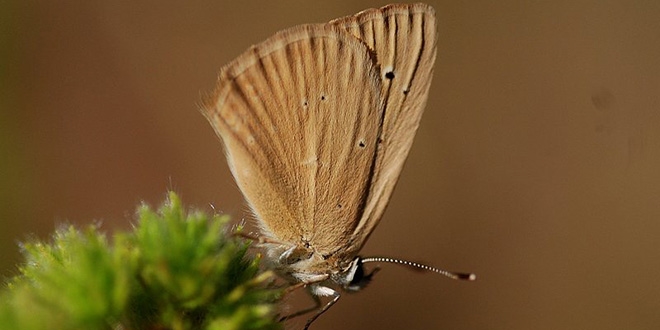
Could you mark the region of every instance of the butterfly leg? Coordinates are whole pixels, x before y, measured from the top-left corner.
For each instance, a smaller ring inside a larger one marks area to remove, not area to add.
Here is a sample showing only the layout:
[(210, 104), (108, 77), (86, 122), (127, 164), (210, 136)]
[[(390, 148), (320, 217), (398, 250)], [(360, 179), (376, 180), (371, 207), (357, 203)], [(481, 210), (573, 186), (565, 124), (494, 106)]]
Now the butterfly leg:
[(321, 301), (319, 297), (314, 295), (311, 295), (314, 301), (314, 305), (286, 316), (280, 318), (278, 322), (281, 322), (300, 316), (308, 313), (319, 308), (321, 305)]
[(283, 296), (287, 295), (298, 289), (305, 287), (309, 289), (307, 291), (314, 300), (315, 304), (314, 306), (297, 312), (287, 316), (280, 318), (279, 322), (289, 319), (305, 314), (313, 310), (318, 308), (321, 304), (319, 297), (320, 295), (315, 293), (318, 289), (319, 285), (317, 284), (325, 280), (329, 277), (325, 275), (318, 275), (313, 277), (309, 277), (307, 282), (299, 282), (295, 284), (291, 285), (284, 290)]
[(275, 244), (287, 246), (288, 244), (278, 241), (274, 239), (262, 236), (258, 236), (246, 233), (240, 232), (235, 232), (231, 234), (234, 236), (239, 237), (255, 242), (259, 244)]
[(315, 298), (316, 302), (317, 300), (320, 306), (320, 300), (319, 296), (330, 296), (333, 298), (326, 305), (317, 312), (314, 316), (307, 320), (304, 330), (309, 329), (310, 325), (321, 315), (325, 312), (333, 305), (338, 301), (341, 295), (337, 291), (330, 288), (321, 286), (316, 286), (318, 287), (312, 289), (312, 294)]

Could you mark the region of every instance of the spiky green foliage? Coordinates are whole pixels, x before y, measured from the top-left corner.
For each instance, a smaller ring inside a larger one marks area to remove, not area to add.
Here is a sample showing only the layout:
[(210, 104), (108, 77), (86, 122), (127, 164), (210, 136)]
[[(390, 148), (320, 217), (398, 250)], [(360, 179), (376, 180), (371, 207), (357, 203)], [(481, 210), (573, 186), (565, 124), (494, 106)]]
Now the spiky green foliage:
[(234, 238), (226, 230), (228, 218), (208, 215), (198, 211), (185, 212), (178, 197), (170, 192), (169, 200), (156, 212), (148, 206), (140, 206), (138, 222), (133, 231), (117, 233), (108, 238), (97, 226), (90, 226), (82, 230), (69, 226), (58, 229), (49, 243), (33, 241), (23, 245), (24, 262), (19, 268), (21, 274), (8, 281), (7, 286), (0, 295), (0, 329), (259, 329), (276, 329), (281, 327), (274, 319), (275, 304), (281, 291), (267, 288), (267, 283), (273, 279), (269, 272), (260, 272), (257, 259), (247, 256), (248, 243)]

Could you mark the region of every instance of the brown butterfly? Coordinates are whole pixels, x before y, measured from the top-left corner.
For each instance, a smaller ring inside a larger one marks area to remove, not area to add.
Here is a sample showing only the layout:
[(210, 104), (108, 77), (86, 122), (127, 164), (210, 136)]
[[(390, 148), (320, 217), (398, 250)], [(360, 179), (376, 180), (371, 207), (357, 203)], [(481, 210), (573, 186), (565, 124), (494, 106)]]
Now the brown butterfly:
[(303, 25), (287, 29), (252, 47), (221, 70), (215, 92), (206, 100), (203, 112), (223, 142), (232, 173), (258, 221), (262, 234), (259, 240), (266, 248), (266, 260), (270, 267), (291, 283), (307, 287), (316, 303), (315, 307), (289, 316), (296, 316), (321, 306), (320, 296), (328, 296), (332, 299), (307, 321), (306, 328), (340, 298), (337, 288), (356, 292), (368, 283), (375, 271), (367, 274), (362, 265), (369, 262), (391, 262), (424, 269), (459, 279), (475, 279), (473, 274), (454, 273), (407, 261), (388, 258), (362, 258), (357, 255), (382, 216), (406, 159), (427, 100), (436, 54), (437, 31), (434, 9), (427, 4), (390, 4), (380, 9), (371, 9), (324, 24)]

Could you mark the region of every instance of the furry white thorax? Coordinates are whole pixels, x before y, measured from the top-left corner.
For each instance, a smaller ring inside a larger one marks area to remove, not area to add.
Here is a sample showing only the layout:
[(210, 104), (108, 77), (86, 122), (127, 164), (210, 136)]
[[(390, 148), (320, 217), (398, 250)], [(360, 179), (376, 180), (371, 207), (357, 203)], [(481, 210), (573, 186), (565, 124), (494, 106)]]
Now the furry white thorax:
[(334, 296), (338, 292), (328, 286), (337, 286), (344, 290), (349, 292), (358, 291), (368, 283), (369, 276), (365, 276), (360, 257), (356, 257), (343, 267), (326, 267), (326, 261), (317, 253), (295, 246), (288, 247), (275, 244), (268, 244), (266, 249), (267, 253), (265, 260), (270, 268), (277, 272), (281, 277), (287, 280), (290, 284), (304, 283), (308, 285), (312, 294), (319, 296)]

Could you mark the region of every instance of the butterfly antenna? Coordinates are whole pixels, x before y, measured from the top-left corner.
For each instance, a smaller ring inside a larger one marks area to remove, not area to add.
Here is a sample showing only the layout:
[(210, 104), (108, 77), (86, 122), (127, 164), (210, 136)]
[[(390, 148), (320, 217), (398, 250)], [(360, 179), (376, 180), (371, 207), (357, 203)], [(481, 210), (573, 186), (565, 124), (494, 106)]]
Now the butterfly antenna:
[(378, 262), (383, 262), (397, 264), (413, 268), (429, 271), (440, 274), (452, 279), (459, 280), (463, 280), (472, 281), (476, 280), (476, 274), (472, 273), (466, 273), (454, 272), (443, 270), (430, 266), (410, 261), (390, 258), (382, 257), (370, 257), (361, 259), (361, 263)]

